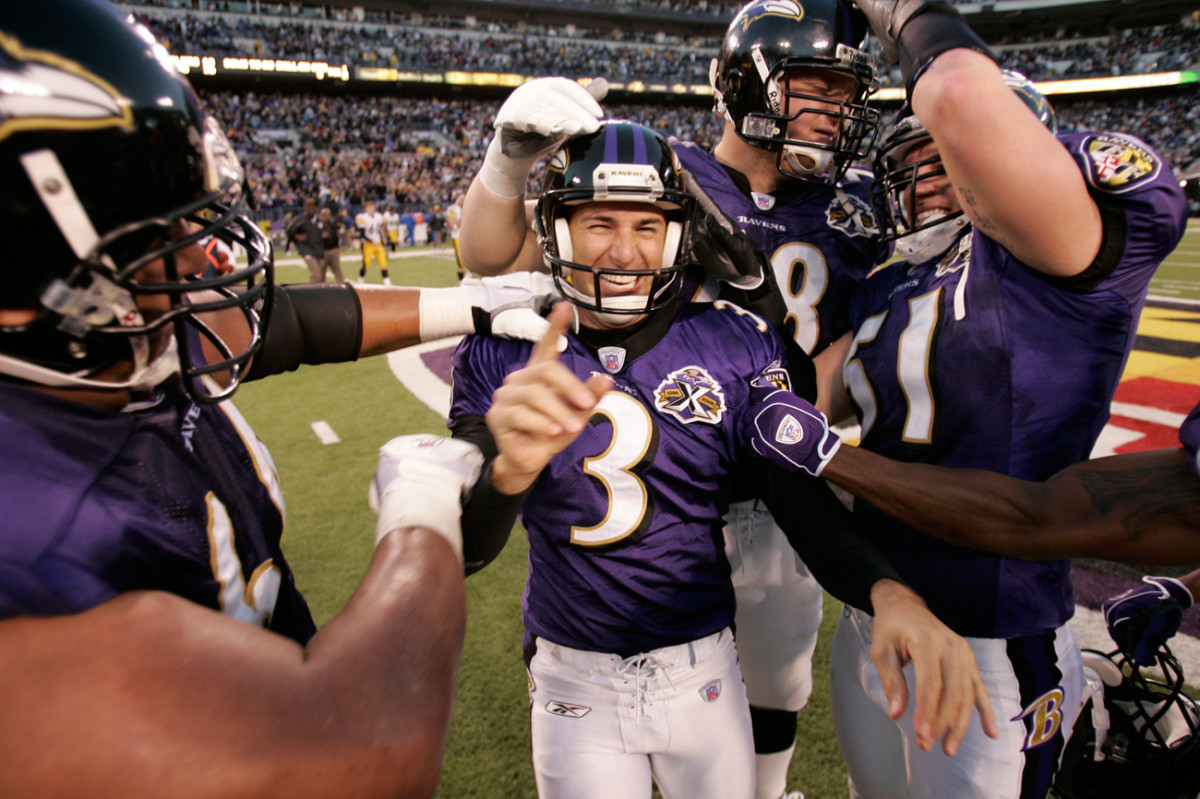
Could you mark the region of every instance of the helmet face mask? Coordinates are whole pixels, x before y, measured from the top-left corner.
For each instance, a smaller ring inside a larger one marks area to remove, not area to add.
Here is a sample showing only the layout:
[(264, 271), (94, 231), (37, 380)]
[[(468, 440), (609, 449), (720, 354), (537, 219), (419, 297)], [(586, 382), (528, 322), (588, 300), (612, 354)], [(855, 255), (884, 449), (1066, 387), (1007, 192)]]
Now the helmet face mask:
[[(971, 224), (961, 209), (920, 222), (913, 219), (918, 187), (924, 181), (945, 180), (946, 171), (937, 152), (915, 161), (909, 161), (908, 155), (931, 140), (931, 136), (906, 102), (900, 111), (894, 124), (887, 129), (880, 144), (874, 166), (875, 181), (872, 186), (873, 203), (882, 226), (883, 241), (897, 241), (896, 253), (905, 259), (918, 262), (940, 254)], [(1053, 134), (1057, 132), (1056, 118), (1047, 100), (1026, 77), (1012, 70), (1002, 70), (1005, 82)]]
[[(568, 141), (553, 157), (544, 177), (542, 193), (536, 205), (534, 228), (559, 291), (568, 300), (613, 326), (624, 326), (675, 301), (682, 285), (683, 275), (691, 260), (691, 243), (695, 214), (695, 201), (682, 190), (679, 162), (664, 138), (650, 128), (620, 120), (604, 120), (597, 132)], [(661, 261), (657, 267), (646, 269), (608, 268), (576, 261), (569, 223), (576, 208), (587, 203), (614, 203), (633, 210), (649, 204), (665, 214), (665, 232)], [(604, 297), (603, 278), (626, 282), (630, 278), (652, 278), (647, 294)], [(587, 289), (581, 289), (579, 281), (587, 281)]]
[[(70, 388), (145, 390), (182, 376), (184, 388), (198, 401), (213, 402), (233, 394), (248, 361), (260, 345), (273, 297), (272, 246), (262, 230), (244, 215), (244, 172), (218, 123), (203, 113), (192, 91), (147, 30), (121, 18), (114, 8), (96, 0), (47, 0), (35, 10), (11, 3), (0, 12), (0, 44), (7, 60), (0, 63), (0, 73), (14, 73), (44, 96), (37, 108), (5, 107), (9, 118), (0, 130), (0, 169), (5, 170), (0, 199), (5, 230), (18, 243), (10, 255), (5, 302), (6, 324), (0, 327), (0, 373), (42, 385)], [(202, 313), (237, 308), (250, 328), (247, 343), (231, 345), (200, 317)], [(246, 265), (222, 275), (209, 249), (218, 241), (245, 251)], [(111, 111), (79, 122), (79, 98)], [(205, 350), (218, 353), (213, 363), (205, 363)], [(224, 388), (207, 377), (220, 374)], [(205, 270), (197, 259), (213, 262)]]
[(1060, 799), (1126, 799), (1131, 796), (1152, 796), (1156, 799), (1192, 799), (1200, 794), (1200, 704), (1183, 690), (1185, 680), (1181, 665), (1165, 644), (1157, 654), (1157, 669), (1147, 672), (1119, 652), (1103, 653), (1087, 649), (1083, 652), (1086, 680), (1094, 688), (1090, 702), (1085, 705), (1069, 741), (1051, 793)]
[[(867, 106), (866, 97), (874, 88), (875, 77), (871, 58), (863, 46), (866, 30), (846, 6), (833, 0), (811, 0), (802, 4), (789, 0), (756, 0), (743, 7), (727, 29), (720, 52), (710, 66), (710, 79), (714, 89), (716, 111), (731, 123), (737, 135), (748, 144), (777, 154), (777, 169), (788, 178), (836, 183), (854, 161), (865, 157), (873, 145), (879, 124), (879, 112)], [(847, 77), (852, 89), (845, 98), (790, 90), (789, 85), (800, 70), (818, 70)], [(832, 119), (833, 137), (795, 138), (798, 120), (809, 128), (821, 126), (822, 117)]]

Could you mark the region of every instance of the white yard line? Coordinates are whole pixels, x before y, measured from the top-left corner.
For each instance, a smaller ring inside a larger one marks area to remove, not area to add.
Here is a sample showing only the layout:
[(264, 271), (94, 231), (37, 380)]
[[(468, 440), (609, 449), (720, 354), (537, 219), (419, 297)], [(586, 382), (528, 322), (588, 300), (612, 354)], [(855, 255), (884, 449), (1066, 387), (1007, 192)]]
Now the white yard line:
[(323, 420), (311, 422), (311, 428), (323, 445), (338, 444), (341, 440), (329, 424)]

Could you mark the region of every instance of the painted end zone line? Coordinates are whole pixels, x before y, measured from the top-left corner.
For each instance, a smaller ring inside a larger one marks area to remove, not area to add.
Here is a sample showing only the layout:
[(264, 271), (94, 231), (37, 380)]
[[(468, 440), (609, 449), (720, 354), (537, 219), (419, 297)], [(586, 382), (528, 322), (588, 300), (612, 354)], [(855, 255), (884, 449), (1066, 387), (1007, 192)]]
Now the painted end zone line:
[(451, 386), (427, 367), (421, 357), (424, 352), (455, 346), (462, 337), (456, 336), (411, 346), (388, 353), (387, 358), (390, 369), (399, 381), (403, 385), (429, 407), (445, 418), (448, 414), (451, 406), (452, 392)]
[(329, 424), (322, 420), (311, 423), (311, 428), (323, 445), (338, 444), (341, 440)]

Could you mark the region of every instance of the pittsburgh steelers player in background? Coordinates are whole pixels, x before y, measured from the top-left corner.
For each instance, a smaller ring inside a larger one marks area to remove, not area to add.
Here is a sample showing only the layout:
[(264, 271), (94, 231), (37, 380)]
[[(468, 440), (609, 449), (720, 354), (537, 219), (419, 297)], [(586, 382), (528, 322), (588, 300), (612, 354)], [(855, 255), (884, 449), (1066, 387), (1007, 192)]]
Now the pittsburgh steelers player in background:
[[(593, 132), (569, 140), (550, 162), (534, 221), (555, 281), (577, 316), (579, 326), (560, 357), (554, 339), (572, 315), (556, 308), (547, 337), (537, 346), (478, 336), (466, 338), (455, 356), (451, 423), (455, 439), (474, 442), (489, 458), (463, 512), (464, 556), (468, 573), (489, 563), (506, 543), (519, 509), (530, 540), (529, 570), (523, 603), (530, 685), (533, 759), (539, 797), (650, 797), (652, 780), (666, 797), (751, 798), (756, 786), (751, 721), (733, 639), (734, 593), (721, 533), (734, 472), (755, 456), (749, 446), (750, 419), (790, 393), (786, 342), (765, 321), (733, 304), (677, 301), (691, 258), (695, 199), (682, 188), (679, 163), (664, 137), (641, 125), (610, 119)], [(874, 616), (881, 637), (875, 653), (889, 689), (904, 682), (900, 667), (912, 658), (919, 681), (912, 692), (891, 695), (897, 715), (914, 695), (924, 748), (938, 741), (952, 754), (971, 719), (979, 683), (962, 641), (932, 620), (922, 604), (863, 543), (852, 516), (821, 480), (792, 485), (793, 476), (771, 466), (760, 473), (759, 490), (822, 581), (836, 596)], [(980, 704), (981, 730), (994, 726), (986, 705)]]
[[(1030, 84), (1010, 85), (983, 42), (946, 2), (858, 2), (889, 59), (898, 59), (911, 103), (881, 143), (875, 185), (887, 197), (885, 226), (905, 261), (882, 268), (860, 286), (850, 305), (851, 332), (817, 356), (821, 405), (835, 422), (857, 413), (864, 448), (901, 461), (981, 468), (1025, 479), (1042, 479), (1088, 456), (1102, 427), (1134, 337), (1150, 277), (1183, 234), (1186, 210), (1180, 187), (1160, 157), (1137, 139), (1124, 134), (1084, 133), (1055, 137), (1050, 108)], [(957, 759), (915, 747), (907, 719), (891, 720), (869, 659), (872, 623), (855, 609), (845, 612), (835, 637), (831, 675), (835, 723), (856, 797), (1044, 797), (1080, 704), (1082, 668), (1067, 622), (1074, 610), (1067, 562), (1017, 560), (944, 544), (888, 517), (884, 509), (859, 501), (854, 506), (875, 541), (940, 618), (971, 642), (1000, 721), (1001, 736), (993, 741), (971, 729)]]
[[(870, 181), (850, 165), (866, 156), (877, 133), (878, 113), (865, 104), (874, 82), (872, 59), (863, 48), (866, 23), (847, 3), (836, 0), (756, 0), (742, 7), (730, 24), (711, 68), (717, 111), (725, 120), (723, 135), (711, 152), (698, 143), (669, 140), (685, 168), (688, 189), (707, 211), (697, 244), (707, 268), (721, 279), (720, 295), (758, 313), (781, 330), (791, 346), (813, 356), (848, 330), (846, 308), (850, 295), (882, 255), (870, 202)], [(796, 799), (803, 794), (787, 791), (786, 778), (795, 743), (797, 716), (812, 692), (812, 657), (822, 616), (822, 591), (760, 501), (744, 499), (733, 503), (724, 532), (737, 595), (737, 648), (751, 706), (758, 774), (756, 799)], [(586, 91), (564, 78), (529, 82), (512, 93), (497, 117), (497, 128), (522, 132), (524, 151), (493, 142), (484, 168), (469, 190), (460, 243), (469, 269), (485, 275), (508, 269), (545, 269), (539, 245), (525, 219), (533, 204), (524, 202), (525, 182), (537, 155), (571, 132), (594, 130), (601, 113), (594, 84)], [(714, 268), (730, 232), (741, 229), (759, 266)], [(749, 469), (735, 495), (751, 496), (755, 475)], [(813, 400), (807, 378), (800, 379), (795, 390)], [(710, 285), (701, 296), (714, 295)]]
[(363, 209), (355, 218), (355, 226), (360, 240), (362, 260), (358, 282), (362, 284), (373, 260), (380, 268), (383, 285), (391, 285), (385, 242), (388, 226), (385, 216), (376, 209), (376, 203), (372, 200), (367, 200), (364, 204)]
[(400, 215), (394, 204), (387, 203), (383, 212), (384, 224), (386, 232), (387, 242), (387, 247), (393, 252), (397, 252), (397, 246), (400, 240)]
[[(0, 316), (0, 700), (12, 722), (0, 729), (0, 795), (297, 797), (431, 795), (436, 785), (465, 626), (465, 601), (458, 538), (458, 487), (469, 484), (480, 459), (468, 446), (436, 436), (427, 448), (397, 440), (381, 458), (376, 490), (380, 514), (373, 560), (348, 605), (318, 632), (279, 544), (284, 518), (283, 496), (269, 454), (228, 399), (241, 381), (315, 363), (344, 360), (473, 329), (472, 317), (537, 336), (547, 328), (529, 284), (426, 291), (340, 285), (275, 286), (270, 242), (243, 212), (243, 172), (228, 142), (148, 31), (128, 21), (106, 0), (48, 0), (0, 5), (0, 166), (0, 224), (9, 243)], [(245, 248), (245, 265), (212, 270), (203, 246), (213, 238)], [(451, 504), (431, 503), (430, 483), (453, 495)]]

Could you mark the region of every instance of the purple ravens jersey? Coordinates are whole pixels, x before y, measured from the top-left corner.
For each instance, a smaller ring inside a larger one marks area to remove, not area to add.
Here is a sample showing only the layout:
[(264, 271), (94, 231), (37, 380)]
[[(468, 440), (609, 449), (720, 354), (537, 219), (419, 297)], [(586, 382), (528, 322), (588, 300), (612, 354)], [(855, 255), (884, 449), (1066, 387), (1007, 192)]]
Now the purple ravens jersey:
[(1200, 405), (1197, 405), (1187, 417), (1181, 427), (1179, 436), (1187, 454), (1190, 466), (1195, 473), (1200, 477), (1200, 455), (1198, 451), (1200, 447)]
[(786, 328), (803, 350), (813, 356), (850, 329), (845, 309), (855, 288), (865, 278), (879, 258), (881, 248), (870, 200), (869, 181), (847, 180), (837, 187), (811, 181), (789, 181), (774, 194), (754, 193), (737, 181), (711, 154), (695, 144), (671, 139), (671, 145), (682, 163), (717, 205), (744, 230), (756, 249), (768, 258), (787, 308)]
[(230, 402), (199, 407), (178, 390), (168, 390), (157, 405), (137, 412), (118, 413), (98, 409), (5, 382), (0, 388), (0, 507), (4, 508), (0, 546), (0, 617), (65, 615), (89, 609), (130, 590), (166, 591), (247, 622), (266, 626), (301, 643), (309, 640), (316, 628), (279, 547), (283, 523), (282, 497), (271, 457)]
[[(783, 364), (785, 342), (760, 319), (729, 303), (682, 303), (661, 314), (678, 313), (658, 339), (634, 355), (620, 346), (592, 348), (573, 335), (560, 361), (582, 379), (609, 373), (616, 384), (602, 399), (584, 432), (548, 464), (524, 501), (521, 517), (529, 539), (529, 573), (522, 604), (528, 632), (573, 648), (626, 655), (694, 640), (725, 628), (733, 622), (734, 599), (722, 530), (731, 467), (754, 456), (744, 429), (756, 399), (789, 384)], [(505, 376), (526, 364), (531, 343), (470, 336), (455, 355), (452, 419), (485, 414)]]
[[(922, 264), (888, 265), (863, 283), (850, 308), (855, 337), (842, 373), (862, 424), (862, 446), (896, 460), (985, 469), (1024, 479), (1040, 480), (1087, 457), (1109, 415), (1109, 406), (1131, 348), (1150, 279), (1159, 263), (1176, 246), (1184, 231), (1186, 208), (1178, 183), (1158, 155), (1134, 139), (1104, 134), (1078, 134), (1060, 137), (1076, 159), (1096, 200), (1104, 206), (1107, 270), (1090, 288), (1050, 279), (1021, 263), (988, 236), (970, 228), (942, 255)], [(856, 504), (875, 528), (877, 544), (916, 591), (949, 626), (966, 636), (1006, 638), (1056, 629), (1074, 612), (1067, 562), (1027, 562), (956, 547), (917, 533), (861, 502)]]

